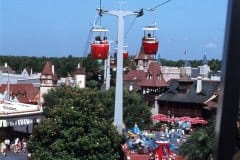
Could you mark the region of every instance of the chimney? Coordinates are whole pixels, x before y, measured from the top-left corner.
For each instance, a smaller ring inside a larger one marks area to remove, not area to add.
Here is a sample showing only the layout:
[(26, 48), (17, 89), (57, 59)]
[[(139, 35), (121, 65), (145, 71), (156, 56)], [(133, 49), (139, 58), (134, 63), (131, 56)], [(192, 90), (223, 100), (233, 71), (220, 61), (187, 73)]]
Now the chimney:
[(4, 66), (5, 66), (6, 69), (8, 66), (7, 62), (6, 61)]
[(54, 76), (54, 65), (52, 65), (52, 73)]
[(202, 90), (202, 78), (203, 77), (199, 76), (198, 75), (197, 80), (196, 93), (200, 93)]

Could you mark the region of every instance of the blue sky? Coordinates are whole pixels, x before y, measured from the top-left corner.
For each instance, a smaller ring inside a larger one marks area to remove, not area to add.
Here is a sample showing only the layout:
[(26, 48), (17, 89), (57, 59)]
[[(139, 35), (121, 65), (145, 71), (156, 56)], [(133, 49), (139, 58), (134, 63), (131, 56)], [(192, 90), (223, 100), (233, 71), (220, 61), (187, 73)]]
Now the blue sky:
[[(90, 46), (87, 42), (89, 31), (96, 16), (96, 10), (99, 6), (99, 0), (91, 0), (87, 1), (79, 0), (0, 0), (0, 55), (6, 55), (29, 56), (43, 56), (50, 57), (55, 56), (59, 57), (71, 55), (81, 57), (86, 55), (85, 50), (86, 46)], [(186, 59), (202, 59), (205, 52), (209, 59), (216, 58), (221, 59), (222, 55), (225, 27), (227, 4), (227, 0), (174, 0), (159, 8), (154, 12), (145, 12), (144, 16), (137, 18), (126, 36), (126, 43), (128, 46), (129, 55), (136, 55), (139, 50), (143, 33), (142, 28), (156, 21), (159, 28), (157, 33), (160, 43), (158, 52), (162, 58), (171, 60)], [(147, 9), (156, 6), (166, 0), (102, 0), (102, 7), (108, 10), (117, 10), (121, 9), (134, 11), (143, 8)], [(102, 24), (109, 29), (108, 36), (110, 40), (117, 40), (117, 18), (109, 15), (102, 16)], [(125, 17), (125, 30), (126, 32), (135, 18), (134, 16)], [(183, 55), (186, 49), (187, 55)]]

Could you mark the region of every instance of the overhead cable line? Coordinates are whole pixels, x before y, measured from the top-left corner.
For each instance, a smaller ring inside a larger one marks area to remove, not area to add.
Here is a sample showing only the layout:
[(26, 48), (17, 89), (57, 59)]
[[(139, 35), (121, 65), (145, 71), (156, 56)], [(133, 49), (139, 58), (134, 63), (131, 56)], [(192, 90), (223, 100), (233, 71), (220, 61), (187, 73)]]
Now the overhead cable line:
[(136, 16), (134, 19), (125, 33), (124, 37), (126, 38), (126, 37), (131, 29), (132, 29), (132, 27), (134, 24), (137, 18)]
[(87, 53), (89, 48), (89, 44), (92, 36), (92, 28), (91, 28), (88, 34), (88, 38), (87, 39), (85, 48), (84, 55), (86, 57), (88, 53)]
[(173, 0), (168, 0), (166, 1), (161, 3), (149, 9), (145, 9), (148, 11), (154, 11), (161, 6), (162, 6), (170, 2), (171, 1)]
[[(102, 15), (101, 12), (99, 12), (99, 15), (100, 25), (101, 27), (101, 19)], [(102, 9), (101, 4), (101, 0), (100, 1), (100, 5), (99, 3), (100, 7), (100, 10)]]

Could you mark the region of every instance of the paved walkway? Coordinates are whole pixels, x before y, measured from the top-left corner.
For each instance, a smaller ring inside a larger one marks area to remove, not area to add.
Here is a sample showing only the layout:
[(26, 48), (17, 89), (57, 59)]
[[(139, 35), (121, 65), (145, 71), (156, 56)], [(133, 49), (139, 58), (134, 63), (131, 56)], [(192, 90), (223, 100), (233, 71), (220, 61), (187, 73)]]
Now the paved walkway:
[(6, 156), (4, 156), (0, 154), (0, 160), (28, 160), (27, 155), (27, 153), (16, 153), (8, 152)]

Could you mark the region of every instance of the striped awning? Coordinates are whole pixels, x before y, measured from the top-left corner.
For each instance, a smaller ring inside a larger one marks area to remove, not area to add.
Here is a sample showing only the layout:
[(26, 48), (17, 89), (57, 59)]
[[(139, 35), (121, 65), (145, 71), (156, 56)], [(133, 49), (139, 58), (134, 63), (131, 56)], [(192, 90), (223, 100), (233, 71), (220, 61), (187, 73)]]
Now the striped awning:
[(16, 126), (27, 125), (35, 123), (39, 123), (41, 120), (41, 118), (39, 118), (32, 120), (34, 119), (30, 119), (24, 118), (26, 119), (14, 119), (0, 120), (0, 127), (9, 127), (9, 126), (11, 127)]

